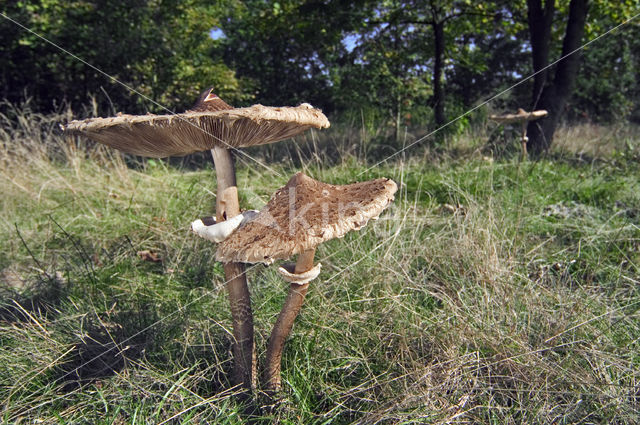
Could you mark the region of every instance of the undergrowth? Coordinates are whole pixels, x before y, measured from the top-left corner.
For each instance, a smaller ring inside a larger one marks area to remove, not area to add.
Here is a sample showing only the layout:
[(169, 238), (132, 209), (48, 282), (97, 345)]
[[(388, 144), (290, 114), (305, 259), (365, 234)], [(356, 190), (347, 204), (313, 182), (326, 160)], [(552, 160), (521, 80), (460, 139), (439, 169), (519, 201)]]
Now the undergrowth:
[[(314, 282), (284, 352), (283, 366), (284, 395), (277, 409), (254, 410), (251, 418), (230, 387), (231, 325), (221, 267), (212, 259), (216, 247), (189, 232), (189, 222), (212, 211), (215, 200), (215, 173), (204, 163), (201, 169), (163, 160), (141, 161), (56, 133), (55, 124), (68, 116), (48, 117), (17, 111), (0, 126), (2, 185), (0, 239), (0, 415), (5, 423), (246, 423), (392, 423), (639, 423), (640, 199), (639, 141), (629, 132), (599, 137), (596, 130), (569, 128), (559, 134), (556, 148), (548, 158), (535, 162), (517, 163), (518, 154), (497, 157), (482, 146), (481, 138), (459, 137), (438, 150), (418, 149), (371, 168), (356, 148), (339, 147), (340, 133), (306, 135), (301, 148), (288, 141), (280, 151), (246, 151), (269, 163), (270, 171), (244, 157), (237, 169), (242, 208), (258, 208), (299, 169), (318, 179), (337, 185), (386, 175), (400, 184), (395, 202), (375, 223), (320, 247), (316, 258), (323, 264), (321, 277)], [(268, 335), (287, 291), (273, 267), (248, 266), (259, 358), (263, 358)], [(321, 161), (331, 151), (330, 166)]]

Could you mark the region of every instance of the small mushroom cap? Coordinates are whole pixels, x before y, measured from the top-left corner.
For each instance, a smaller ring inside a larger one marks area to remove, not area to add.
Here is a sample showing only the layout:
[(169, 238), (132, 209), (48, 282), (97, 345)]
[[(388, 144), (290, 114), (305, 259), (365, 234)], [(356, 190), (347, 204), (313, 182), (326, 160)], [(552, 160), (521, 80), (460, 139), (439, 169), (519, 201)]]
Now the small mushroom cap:
[(549, 113), (545, 110), (538, 110), (531, 112), (527, 112), (520, 108), (517, 114), (492, 115), (488, 118), (499, 123), (506, 124), (514, 123), (518, 122), (533, 121), (544, 117)]
[(307, 103), (296, 107), (268, 107), (260, 105), (254, 105), (250, 107), (215, 111), (192, 112), (170, 115), (129, 115), (123, 114), (113, 117), (72, 121), (63, 128), (66, 133), (84, 135), (96, 141), (130, 154), (152, 157), (182, 156), (190, 153), (207, 150), (217, 146), (237, 148), (272, 143), (292, 137), (305, 131), (310, 128), (328, 128), (330, 124), (325, 115)]
[(391, 202), (397, 189), (396, 183), (389, 179), (384, 178), (341, 186), (322, 183), (298, 172), (289, 181), (286, 185), (278, 190), (257, 216), (232, 234), (218, 246), (215, 259), (226, 263), (230, 262), (261, 263), (269, 264), (278, 259), (285, 259), (313, 248), (325, 241), (344, 236), (348, 231), (361, 229), (371, 219), (375, 219)]

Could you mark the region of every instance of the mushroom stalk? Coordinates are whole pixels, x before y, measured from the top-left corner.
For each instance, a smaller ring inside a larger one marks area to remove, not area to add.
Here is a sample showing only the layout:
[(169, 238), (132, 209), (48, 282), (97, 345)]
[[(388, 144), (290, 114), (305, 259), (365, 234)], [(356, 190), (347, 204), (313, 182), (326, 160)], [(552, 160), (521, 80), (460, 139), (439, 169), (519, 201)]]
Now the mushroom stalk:
[(521, 161), (526, 161), (528, 156), (527, 149), (527, 145), (528, 141), (527, 132), (528, 121), (523, 121), (522, 123), (521, 144), (522, 152)]
[[(231, 262), (223, 264), (232, 317), (234, 341), (233, 347), (234, 365), (233, 382), (246, 390), (250, 390), (255, 387), (256, 369), (256, 355), (254, 343), (254, 336), (252, 311), (244, 264)], [(217, 180), (216, 218), (218, 223), (232, 218), (240, 213), (234, 164), (230, 151), (225, 148), (216, 146), (211, 151), (215, 168)]]
[[(284, 346), (286, 339), (290, 333), (294, 322), (302, 306), (309, 287), (309, 283), (302, 284), (292, 283), (291, 282), (289, 292), (270, 336), (266, 354), (265, 377), (265, 391), (271, 395), (278, 392), (281, 388), (281, 359)], [(313, 268), (314, 255), (316, 249), (312, 248), (300, 254), (296, 262), (295, 269), (295, 273), (303, 273)]]
[(548, 114), (546, 110), (540, 110), (528, 112), (519, 107), (517, 114), (495, 115), (491, 115), (489, 118), (499, 123), (505, 124), (520, 123), (522, 127), (521, 134), (521, 146), (522, 150), (521, 161), (525, 161), (527, 158), (527, 144), (528, 140), (527, 133), (527, 129), (529, 121), (534, 121), (546, 116)]

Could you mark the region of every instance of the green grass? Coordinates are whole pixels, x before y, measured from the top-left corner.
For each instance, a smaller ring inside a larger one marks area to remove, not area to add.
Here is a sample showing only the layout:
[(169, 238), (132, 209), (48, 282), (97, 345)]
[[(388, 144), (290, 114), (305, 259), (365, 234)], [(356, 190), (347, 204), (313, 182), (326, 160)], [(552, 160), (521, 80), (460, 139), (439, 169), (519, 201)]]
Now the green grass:
[[(274, 173), (256, 165), (237, 167), (242, 207), (257, 208), (300, 167), (314, 177), (334, 184), (383, 176), (394, 178), (401, 187), (391, 208), (364, 229), (320, 246), (316, 257), (324, 265), (319, 279), (314, 281), (284, 352), (283, 366), (284, 397), (278, 408), (259, 415), (257, 422), (337, 424), (356, 423), (639, 423), (640, 309), (640, 174), (637, 139), (623, 139), (617, 148), (591, 148), (589, 160), (561, 140), (551, 159), (521, 164), (508, 158), (486, 158), (465, 140), (453, 141), (447, 151), (385, 163), (373, 169), (353, 156), (323, 166), (317, 157), (296, 168), (288, 162), (271, 163)], [(156, 160), (128, 168), (120, 156), (32, 128), (4, 123), (1, 181), (0, 255), (0, 416), (5, 423), (244, 423), (248, 415), (229, 384), (231, 327), (222, 269), (213, 260), (215, 246), (192, 235), (188, 223), (210, 212), (215, 202), (215, 173), (209, 168), (194, 172)], [(249, 269), (259, 358), (263, 360), (267, 337), (287, 291), (273, 267), (254, 266)], [(158, 264), (142, 260), (136, 252), (151, 249), (163, 258)], [(39, 117), (38, 129), (48, 128), (47, 117)]]

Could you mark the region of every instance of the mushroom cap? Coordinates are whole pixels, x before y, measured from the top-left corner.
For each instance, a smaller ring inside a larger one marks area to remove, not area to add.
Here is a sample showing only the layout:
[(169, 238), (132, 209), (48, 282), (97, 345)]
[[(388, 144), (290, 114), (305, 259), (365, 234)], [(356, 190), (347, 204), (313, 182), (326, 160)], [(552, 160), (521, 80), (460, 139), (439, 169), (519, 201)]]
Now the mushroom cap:
[(358, 230), (367, 224), (368, 220), (377, 218), (393, 199), (398, 186), (392, 180), (384, 178), (341, 186), (328, 184), (317, 181), (301, 173), (296, 173), (286, 185), (278, 190), (256, 217), (237, 230), (219, 245), (216, 254), (216, 259), (226, 263), (230, 262), (261, 263), (269, 264), (278, 259), (285, 259), (313, 248), (323, 242), (337, 237), (341, 237), (351, 230)]
[(186, 112), (196, 112), (215, 111), (220, 110), (235, 109), (230, 105), (228, 104), (213, 92), (213, 87), (210, 87), (202, 92), (192, 108), (191, 108)]
[(531, 112), (527, 112), (520, 108), (517, 114), (491, 115), (489, 118), (499, 123), (507, 124), (519, 122), (532, 121), (545, 117), (549, 113), (545, 110), (538, 110)]
[(208, 150), (216, 146), (231, 148), (237, 148), (271, 143), (292, 137), (311, 128), (326, 128), (330, 125), (326, 116), (319, 110), (306, 103), (295, 107), (268, 107), (260, 105), (254, 105), (250, 107), (215, 111), (191, 112), (169, 115), (130, 115), (122, 114), (114, 117), (79, 120), (72, 121), (63, 128), (68, 134), (82, 134), (96, 141), (130, 154), (152, 157), (182, 156), (194, 152)]

